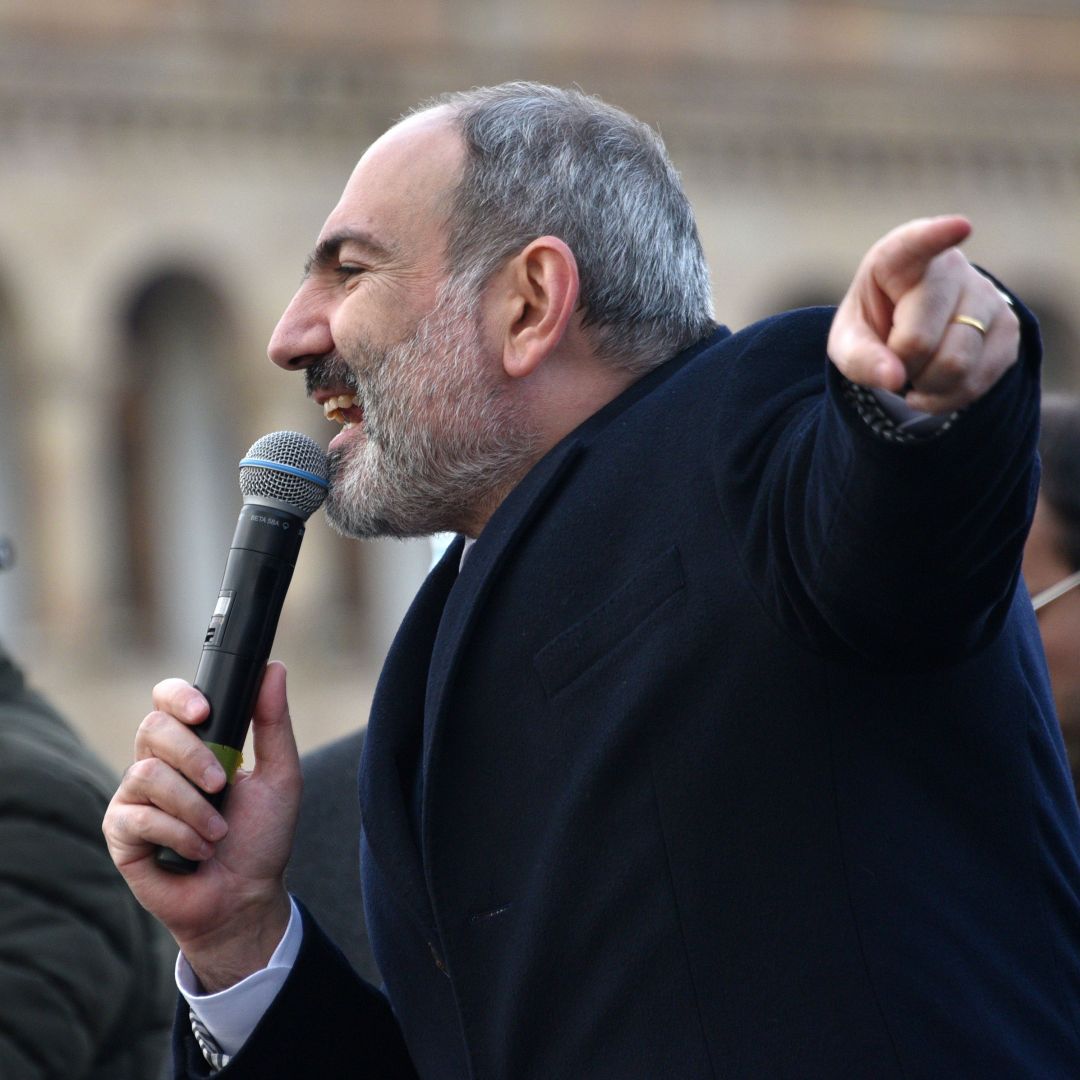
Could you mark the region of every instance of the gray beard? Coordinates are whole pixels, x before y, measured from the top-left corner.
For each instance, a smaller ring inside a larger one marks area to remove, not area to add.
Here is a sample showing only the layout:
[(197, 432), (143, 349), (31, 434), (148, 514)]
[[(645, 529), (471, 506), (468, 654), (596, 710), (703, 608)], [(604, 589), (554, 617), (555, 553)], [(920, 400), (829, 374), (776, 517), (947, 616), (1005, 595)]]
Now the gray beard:
[(421, 319), (410, 339), (385, 349), (365, 342), (350, 342), (323, 370), (309, 369), (308, 388), (345, 377), (364, 412), (364, 439), (330, 455), (330, 490), (325, 509), (331, 525), (343, 535), (360, 538), (424, 536), (443, 531), (467, 531), (472, 523), (483, 520), (522, 477), (536, 458), (540, 439), (528, 428), (523, 413), (499, 382), (484, 350), (474, 290), (450, 282), (433, 310)]

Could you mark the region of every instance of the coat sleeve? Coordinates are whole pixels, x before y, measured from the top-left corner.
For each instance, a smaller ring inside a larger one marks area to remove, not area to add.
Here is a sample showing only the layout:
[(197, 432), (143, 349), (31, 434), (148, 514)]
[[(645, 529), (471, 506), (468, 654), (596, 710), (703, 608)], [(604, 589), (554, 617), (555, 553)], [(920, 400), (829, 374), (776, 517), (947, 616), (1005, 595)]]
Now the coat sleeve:
[(212, 1073), (191, 1030), (187, 1006), (181, 997), (178, 1003), (173, 1035), (174, 1077), (178, 1080), (195, 1080), (211, 1076), (226, 1080), (256, 1080), (316, 1077), (325, 1080), (419, 1080), (386, 997), (355, 974), (348, 961), (323, 932), (307, 910), (298, 902), (304, 922), (304, 938), (292, 972), (249, 1039), (223, 1070)]
[(5, 1080), (71, 1080), (90, 1075), (145, 1076), (152, 1080), (167, 1054), (169, 989), (166, 936), (137, 905), (109, 858), (99, 825), (108, 799), (103, 771), (68, 731), (37, 712), (6, 704), (1, 708), (0, 773), (0, 1075)]
[(774, 618), (819, 651), (890, 668), (947, 664), (982, 647), (1000, 630), (1018, 583), (1021, 555), (1036, 496), (1040, 345), (1035, 319), (1018, 304), (1022, 333), (1021, 357), (1000, 381), (937, 435), (907, 444), (886, 437), (862, 416), (824, 350), (832, 310), (809, 309), (770, 323), (754, 338), (733, 367), (731, 382), (743, 419), (736, 436), (719, 439), (714, 469), (722, 507), (751, 583)]

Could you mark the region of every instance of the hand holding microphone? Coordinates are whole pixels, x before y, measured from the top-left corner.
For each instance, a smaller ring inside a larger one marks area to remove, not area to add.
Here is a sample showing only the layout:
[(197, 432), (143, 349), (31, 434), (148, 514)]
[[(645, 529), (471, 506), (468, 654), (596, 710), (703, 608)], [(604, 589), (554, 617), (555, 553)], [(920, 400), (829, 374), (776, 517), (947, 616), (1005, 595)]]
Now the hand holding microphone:
[[(328, 470), (325, 454), (311, 439), (294, 432), (276, 432), (259, 438), (240, 462), (240, 485), (244, 499), (216, 603), (210, 618), (193, 684), (209, 701), (210, 716), (194, 730), (218, 758), (227, 778), (227, 786), (207, 799), (220, 810), (240, 761), (252, 713), (304, 532), (306, 519), (321, 505), (326, 495)], [(200, 864), (162, 846), (155, 857), (159, 866), (177, 873), (193, 873)]]

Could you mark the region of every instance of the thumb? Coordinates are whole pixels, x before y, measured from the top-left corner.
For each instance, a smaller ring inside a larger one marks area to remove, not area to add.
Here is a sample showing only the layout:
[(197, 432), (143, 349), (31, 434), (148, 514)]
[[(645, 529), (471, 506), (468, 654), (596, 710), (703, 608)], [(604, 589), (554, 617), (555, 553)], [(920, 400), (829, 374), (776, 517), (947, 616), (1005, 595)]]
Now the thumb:
[(850, 309), (841, 309), (834, 320), (827, 347), (828, 354), (834, 363), (850, 381), (866, 386), (877, 387), (896, 392), (902, 391), (907, 379), (906, 369), (901, 361), (879, 336), (876, 328), (866, 321), (851, 314)]
[(252, 720), (252, 742), (255, 760), (255, 772), (265, 776), (285, 772), (291, 773), (298, 770), (299, 757), (288, 705), (286, 687), (286, 667), (278, 661), (271, 661), (266, 668), (255, 705)]

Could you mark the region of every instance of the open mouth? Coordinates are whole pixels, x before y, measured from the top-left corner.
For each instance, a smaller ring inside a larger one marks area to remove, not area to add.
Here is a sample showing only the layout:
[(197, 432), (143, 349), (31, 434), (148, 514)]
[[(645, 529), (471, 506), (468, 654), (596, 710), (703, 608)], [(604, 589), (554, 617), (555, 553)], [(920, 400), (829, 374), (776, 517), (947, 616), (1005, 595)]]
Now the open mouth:
[(356, 398), (354, 394), (341, 394), (330, 398), (323, 402), (323, 409), (325, 418), (342, 424), (345, 430), (349, 430), (361, 421), (363, 417), (363, 411), (356, 403)]

